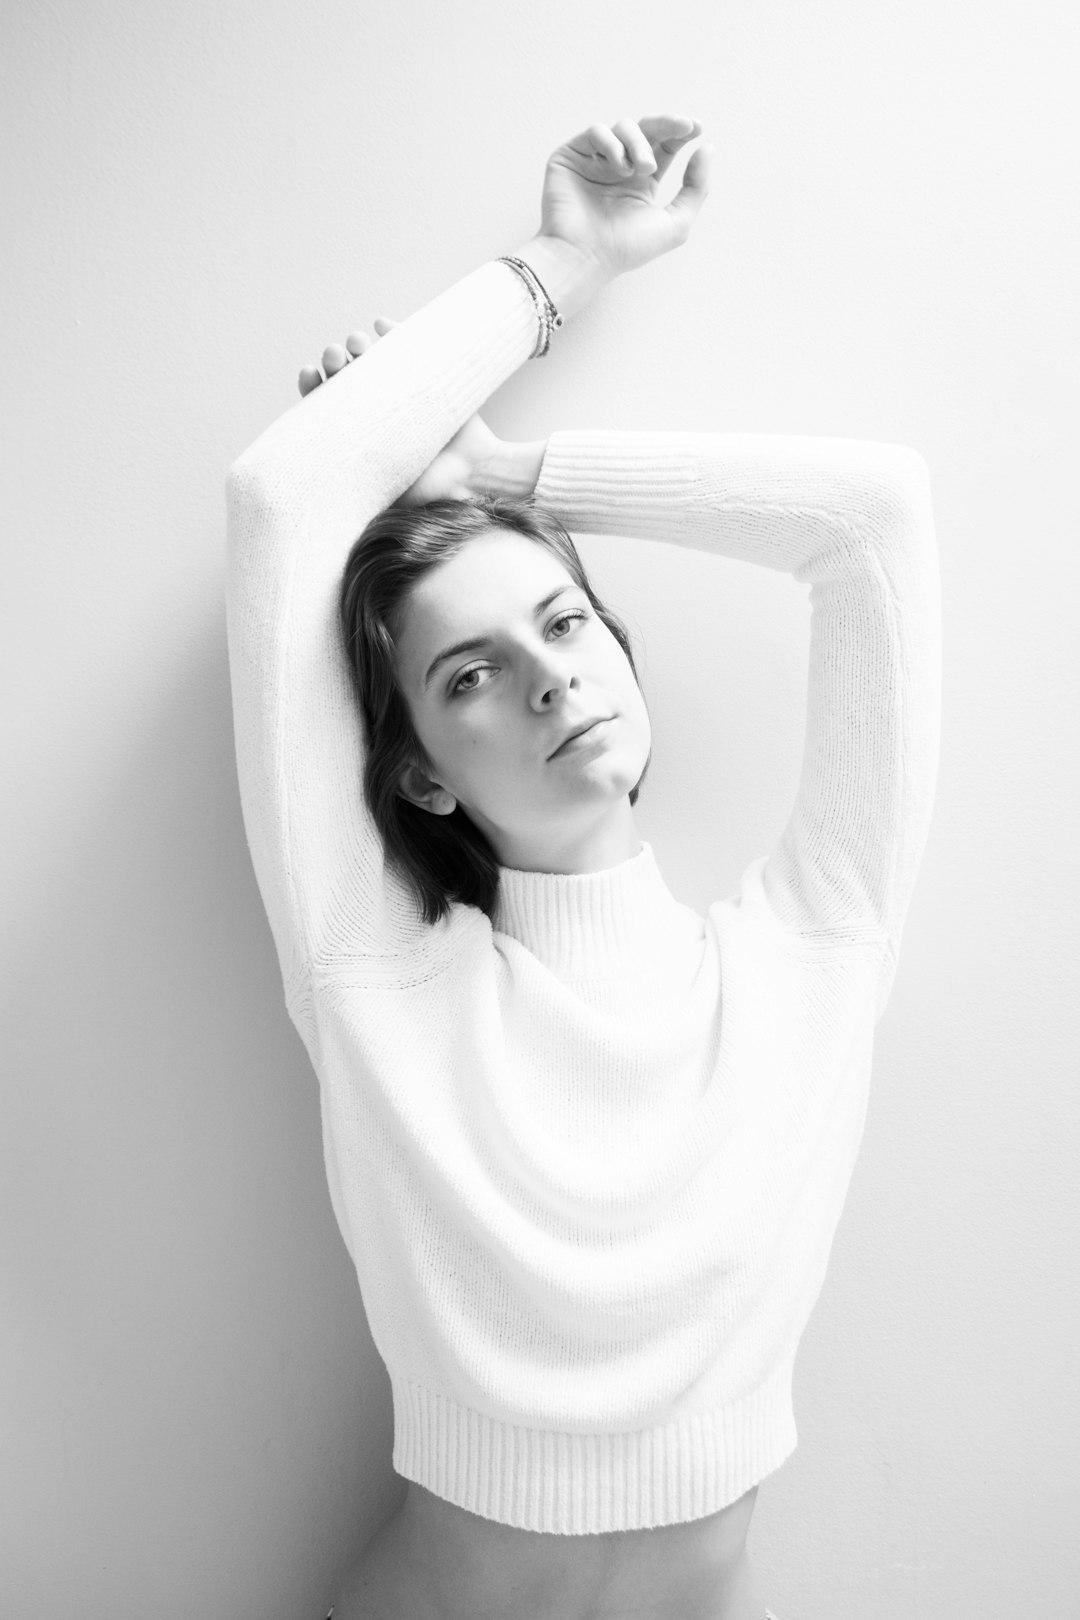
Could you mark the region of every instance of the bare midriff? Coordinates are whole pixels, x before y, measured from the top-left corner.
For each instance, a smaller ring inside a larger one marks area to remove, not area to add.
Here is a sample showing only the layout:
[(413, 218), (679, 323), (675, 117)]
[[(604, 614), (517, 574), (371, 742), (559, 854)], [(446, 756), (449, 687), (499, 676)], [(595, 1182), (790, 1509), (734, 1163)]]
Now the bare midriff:
[(758, 1488), (719, 1512), (702, 1519), (651, 1529), (584, 1535), (562, 1535), (528, 1531), (473, 1515), (411, 1481), (404, 1501), (369, 1544), (334, 1608), (334, 1620), (579, 1620), (760, 1620), (765, 1607), (745, 1544)]

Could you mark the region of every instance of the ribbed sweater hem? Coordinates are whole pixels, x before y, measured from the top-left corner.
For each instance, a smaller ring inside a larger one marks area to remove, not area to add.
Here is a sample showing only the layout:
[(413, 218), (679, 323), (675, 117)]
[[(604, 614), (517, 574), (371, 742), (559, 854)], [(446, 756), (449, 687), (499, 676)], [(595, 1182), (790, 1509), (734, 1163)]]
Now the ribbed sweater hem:
[(725, 1407), (677, 1419), (667, 1424), (638, 1431), (595, 1434), (541, 1430), (488, 1417), (443, 1394), (391, 1377), (394, 1414), (393, 1469), (440, 1497), (482, 1517), (540, 1533), (591, 1534), (658, 1527), (707, 1517), (737, 1500), (790, 1456), (797, 1443), (791, 1396), (792, 1362), (786, 1362), (754, 1392)]

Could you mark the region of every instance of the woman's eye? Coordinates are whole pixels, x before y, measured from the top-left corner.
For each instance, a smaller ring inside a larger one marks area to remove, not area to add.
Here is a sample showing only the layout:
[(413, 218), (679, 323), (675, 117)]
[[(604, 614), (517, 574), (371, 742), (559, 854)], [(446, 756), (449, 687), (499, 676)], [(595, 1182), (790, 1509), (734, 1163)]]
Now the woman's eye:
[(570, 625), (574, 620), (581, 621), (587, 619), (587, 614), (579, 610), (572, 610), (559, 616), (552, 624), (550, 628), (553, 633), (560, 625)]
[(483, 682), (478, 678), (488, 672), (488, 666), (477, 665), (463, 671), (456, 677), (451, 686), (450, 691), (451, 696), (461, 693), (474, 692)]

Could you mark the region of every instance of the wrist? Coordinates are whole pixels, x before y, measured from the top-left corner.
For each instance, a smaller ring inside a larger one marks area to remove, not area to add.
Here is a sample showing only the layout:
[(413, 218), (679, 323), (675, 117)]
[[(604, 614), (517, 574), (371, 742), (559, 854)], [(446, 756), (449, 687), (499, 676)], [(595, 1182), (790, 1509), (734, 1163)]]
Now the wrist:
[(577, 313), (613, 276), (591, 254), (561, 238), (539, 233), (514, 251), (535, 273), (541, 284), (558, 311), (567, 318)]
[(546, 438), (532, 441), (499, 441), (492, 453), (477, 470), (471, 481), (474, 494), (491, 494), (524, 501), (534, 492), (547, 446)]

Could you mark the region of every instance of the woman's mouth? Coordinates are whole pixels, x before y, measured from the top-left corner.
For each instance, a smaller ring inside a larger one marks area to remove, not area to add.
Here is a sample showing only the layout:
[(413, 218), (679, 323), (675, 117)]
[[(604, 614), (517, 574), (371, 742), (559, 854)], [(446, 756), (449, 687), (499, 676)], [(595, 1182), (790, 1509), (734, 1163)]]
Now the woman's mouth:
[(602, 745), (606, 739), (607, 729), (614, 717), (600, 717), (578, 730), (570, 736), (550, 755), (549, 759), (559, 758), (571, 753), (575, 753), (589, 747)]

